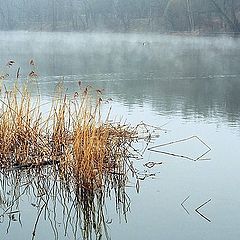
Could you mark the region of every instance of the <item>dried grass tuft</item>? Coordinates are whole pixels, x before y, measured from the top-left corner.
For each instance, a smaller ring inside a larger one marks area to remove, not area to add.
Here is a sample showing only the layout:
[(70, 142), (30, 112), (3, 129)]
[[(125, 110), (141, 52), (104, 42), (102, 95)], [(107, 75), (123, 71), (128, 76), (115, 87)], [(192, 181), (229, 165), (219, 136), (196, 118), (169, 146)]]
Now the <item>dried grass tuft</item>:
[(91, 88), (89, 86), (79, 92), (76, 92), (73, 97), (67, 96), (64, 92), (63, 87), (60, 83), (56, 88), (55, 96), (52, 101), (48, 116), (41, 111), (41, 97), (33, 98), (26, 85), (20, 89), (15, 84), (10, 92), (5, 89), (5, 91), (0, 99), (1, 104), (0, 123), (0, 167), (6, 169), (32, 167), (52, 164), (56, 165), (61, 177), (67, 181), (71, 181), (78, 186), (88, 189), (101, 188), (109, 177), (126, 173), (126, 162), (131, 154), (129, 149), (132, 144), (137, 138), (136, 129), (130, 126), (118, 123), (112, 123), (109, 119), (109, 113), (105, 121), (102, 120), (102, 98), (99, 92), (95, 96), (90, 93)]

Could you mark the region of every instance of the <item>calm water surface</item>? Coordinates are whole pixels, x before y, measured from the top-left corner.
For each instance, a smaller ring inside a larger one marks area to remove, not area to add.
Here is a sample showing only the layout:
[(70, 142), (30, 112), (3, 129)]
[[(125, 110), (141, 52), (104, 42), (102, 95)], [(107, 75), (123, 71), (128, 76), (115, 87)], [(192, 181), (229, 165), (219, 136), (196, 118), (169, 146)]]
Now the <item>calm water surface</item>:
[[(0, 35), (0, 64), (2, 73), (8, 72), (10, 77), (4, 81), (7, 86), (12, 80), (18, 67), (21, 66), (21, 77), (23, 78), (33, 69), (29, 65), (29, 60), (33, 58), (36, 63), (34, 70), (39, 73), (39, 84), (42, 96), (46, 101), (51, 97), (55, 84), (60, 80), (64, 81), (69, 94), (73, 94), (78, 87), (79, 79), (85, 85), (89, 84), (97, 88), (104, 89), (104, 97), (113, 99), (105, 108), (112, 106), (112, 116), (121, 118), (134, 125), (141, 121), (156, 126), (161, 126), (167, 131), (160, 131), (160, 137), (151, 146), (197, 135), (213, 149), (207, 155), (208, 161), (194, 161), (146, 151), (143, 161), (135, 163), (137, 167), (144, 170), (143, 164), (149, 161), (164, 162), (148, 170), (158, 174), (141, 182), (140, 193), (136, 193), (135, 188), (126, 188), (131, 201), (131, 210), (127, 215), (127, 223), (119, 218), (110, 199), (108, 203), (109, 234), (113, 240), (128, 239), (153, 240), (157, 239), (234, 240), (240, 238), (240, 189), (240, 159), (240, 39), (228, 38), (196, 38), (172, 36), (118, 34), (37, 33), (18, 32), (2, 33)], [(30, 239), (37, 212), (32, 204), (29, 196), (20, 201), (21, 223), (13, 220), (7, 234), (8, 220), (1, 218), (0, 239)], [(163, 150), (192, 157), (199, 156), (206, 150), (202, 144), (194, 139), (187, 142), (167, 147)], [(41, 218), (37, 230), (36, 239), (55, 239), (48, 219)], [(64, 236), (60, 214), (57, 218), (59, 234), (58, 239), (74, 239), (71, 234)], [(195, 209), (211, 198), (211, 201), (201, 208), (201, 212), (208, 220), (196, 213)], [(4, 67), (9, 59), (14, 59), (17, 63), (11, 68)], [(180, 204), (190, 195), (184, 205), (187, 211)]]

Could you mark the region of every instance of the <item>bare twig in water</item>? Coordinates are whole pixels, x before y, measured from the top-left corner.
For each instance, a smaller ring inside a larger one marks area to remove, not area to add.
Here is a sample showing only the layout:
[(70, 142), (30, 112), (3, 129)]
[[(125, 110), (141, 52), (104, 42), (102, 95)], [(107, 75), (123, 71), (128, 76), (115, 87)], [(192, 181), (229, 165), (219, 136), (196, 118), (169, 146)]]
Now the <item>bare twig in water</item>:
[(20, 75), (20, 67), (19, 67), (16, 74), (16, 78), (18, 79)]
[(146, 166), (148, 168), (152, 168), (157, 165), (161, 165), (164, 163), (162, 162), (153, 162), (151, 161), (144, 164), (144, 166)]
[(197, 213), (198, 214), (207, 221), (210, 222), (212, 221), (199, 211), (200, 207), (201, 208), (211, 201), (211, 199), (210, 199), (208, 200), (195, 209), (195, 210)]
[[(175, 157), (183, 158), (188, 160), (195, 161), (204, 160), (208, 160), (210, 159), (203, 158), (207, 153), (211, 151), (211, 148), (202, 140), (197, 136), (192, 136), (187, 138), (186, 138), (175, 141), (170, 142), (158, 145), (148, 148), (148, 150), (154, 152), (163, 154), (168, 155)], [(190, 157), (185, 155), (178, 154), (165, 151), (158, 150), (157, 148), (161, 148), (162, 147), (171, 145), (187, 141), (192, 139), (195, 138), (207, 148), (207, 149), (204, 153), (199, 156), (195, 158)]]
[(190, 197), (190, 194), (189, 196), (185, 198), (181, 204), (181, 205), (185, 211), (186, 211), (189, 216), (190, 214), (188, 210), (187, 210), (184, 204)]
[(34, 240), (36, 234), (36, 230), (38, 223), (39, 219), (44, 208), (45, 206), (46, 208), (46, 203), (44, 203), (41, 208), (39, 212), (36, 220), (34, 226), (32, 234), (32, 240)]

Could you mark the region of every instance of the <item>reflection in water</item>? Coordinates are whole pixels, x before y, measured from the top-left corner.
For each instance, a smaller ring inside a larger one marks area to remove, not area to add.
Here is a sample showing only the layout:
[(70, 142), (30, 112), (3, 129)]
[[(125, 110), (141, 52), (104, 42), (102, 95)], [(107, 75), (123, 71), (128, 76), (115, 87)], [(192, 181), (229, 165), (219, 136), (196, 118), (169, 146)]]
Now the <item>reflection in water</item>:
[[(202, 38), (132, 34), (112, 34), (44, 33), (10, 32), (6, 33), (0, 33), (0, 47), (1, 57), (0, 62), (1, 72), (7, 72), (10, 76), (7, 81), (14, 78), (18, 67), (21, 66), (21, 78), (27, 76), (30, 71), (29, 60), (33, 58), (36, 64), (35, 69), (39, 74), (42, 93), (48, 95), (52, 93), (53, 86), (60, 79), (64, 79), (69, 89), (74, 88), (77, 81), (89, 82), (106, 89), (107, 94), (112, 94), (115, 100), (122, 102), (126, 105), (142, 105), (148, 101), (156, 112), (166, 114), (180, 113), (186, 118), (193, 117), (210, 119), (214, 121), (222, 120), (231, 124), (239, 123), (239, 104), (240, 74), (239, 67), (240, 57), (239, 38)], [(4, 67), (9, 59), (14, 59), (16, 63), (11, 69)], [(142, 46), (144, 41), (150, 42), (148, 46)]]
[[(89, 84), (101, 89), (105, 89), (104, 94), (113, 99), (113, 103), (119, 102), (130, 108), (137, 106), (141, 108), (145, 106), (152, 109), (158, 114), (169, 116), (180, 115), (187, 118), (205, 119), (212, 122), (224, 122), (235, 125), (239, 125), (240, 99), (240, 76), (220, 76), (201, 78), (160, 78), (157, 73), (133, 74), (129, 73), (123, 74), (115, 74), (103, 75), (105, 74), (66, 76), (64, 80), (68, 88), (69, 93), (73, 93), (76, 88), (78, 80), (81, 79), (85, 84)], [(52, 77), (39, 79), (39, 84), (41, 91), (44, 96), (50, 96), (54, 85), (61, 77), (56, 78)]]
[[(51, 228), (55, 239), (59, 239), (60, 235), (71, 236), (70, 239), (80, 239), (80, 235), (84, 239), (90, 239), (95, 236), (97, 240), (104, 236), (109, 239), (107, 224), (111, 224), (111, 220), (106, 218), (107, 213), (106, 206), (106, 199), (114, 194), (116, 209), (125, 219), (130, 205), (130, 200), (125, 191), (127, 177), (119, 175), (115, 175), (107, 182), (105, 186), (100, 189), (94, 190), (83, 188), (69, 184), (69, 182), (62, 180), (54, 167), (44, 167), (46, 168), (27, 169), (23, 171), (2, 171), (0, 177), (1, 190), (0, 193), (0, 204), (1, 210), (0, 214), (1, 226), (8, 234), (16, 221), (23, 228), (27, 223), (31, 223), (33, 229), (29, 232), (28, 240), (32, 233), (32, 239), (38, 239), (45, 230), (41, 228), (43, 218)], [(26, 217), (21, 217), (27, 209), (31, 209), (30, 214)], [(21, 206), (23, 201), (25, 206)], [(34, 217), (32, 212), (36, 212)]]
[[(225, 75), (221, 76), (195, 77), (189, 78), (185, 77), (173, 78), (163, 78), (159, 77), (158, 73), (147, 73), (143, 74), (129, 73), (121, 74), (108, 74), (78, 75), (72, 76), (39, 78), (38, 81), (41, 92), (44, 97), (51, 97), (55, 84), (60, 80), (64, 80), (70, 94), (73, 94), (77, 87), (77, 83), (79, 79), (87, 85), (88, 84), (101, 89), (105, 89), (104, 94), (111, 98), (116, 102), (121, 102), (125, 105), (131, 107), (138, 106), (142, 107), (144, 104), (149, 103), (152, 109), (158, 113), (172, 116), (176, 114), (181, 114), (185, 118), (204, 118), (213, 121), (221, 121), (237, 125), (239, 124), (240, 100), (240, 75)], [(9, 84), (8, 79), (3, 84)]]

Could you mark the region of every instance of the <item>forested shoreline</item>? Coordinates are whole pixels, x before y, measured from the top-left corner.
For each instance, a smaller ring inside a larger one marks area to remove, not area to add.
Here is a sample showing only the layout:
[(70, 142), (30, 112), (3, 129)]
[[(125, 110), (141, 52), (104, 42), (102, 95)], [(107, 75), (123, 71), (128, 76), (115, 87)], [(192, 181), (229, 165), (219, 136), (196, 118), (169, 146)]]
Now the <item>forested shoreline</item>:
[(100, 31), (123, 32), (189, 32), (197, 34), (204, 33), (224, 33), (229, 32), (240, 33), (240, 0), (100, 0), (25, 0), (21, 1), (17, 0), (0, 0), (0, 30), (19, 30), (42, 31), (78, 31), (83, 32)]

